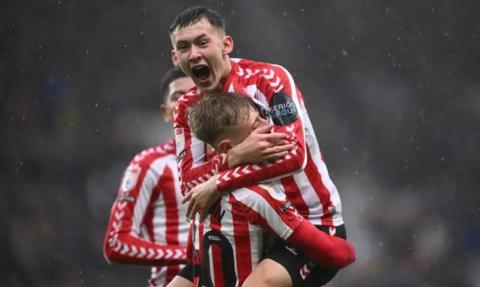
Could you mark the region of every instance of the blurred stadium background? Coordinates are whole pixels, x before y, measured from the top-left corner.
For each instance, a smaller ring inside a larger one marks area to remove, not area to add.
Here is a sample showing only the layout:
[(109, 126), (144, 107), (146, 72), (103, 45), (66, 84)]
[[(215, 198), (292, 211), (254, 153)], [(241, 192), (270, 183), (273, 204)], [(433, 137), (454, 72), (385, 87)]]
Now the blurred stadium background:
[(115, 0), (93, 1), (52, 0), (38, 1), (3, 1), (0, 5), (0, 145), (0, 244), (0, 286), (141, 286), (146, 284), (147, 268), (131, 266), (109, 266), (102, 257), (102, 241), (110, 208), (117, 191), (122, 171), (136, 152), (170, 137), (172, 132), (160, 117), (159, 79), (170, 65), (169, 23), (179, 11), (193, 4), (207, 5), (223, 13), (235, 41), (235, 56), (283, 64), (291, 71), (302, 91), (324, 155), (342, 197), (349, 236), (357, 247), (358, 261), (340, 273), (329, 286), (480, 286), (480, 195), (480, 163), (480, 3), (476, 1), (373, 1), (369, 0), (285, 1), (133, 1)]

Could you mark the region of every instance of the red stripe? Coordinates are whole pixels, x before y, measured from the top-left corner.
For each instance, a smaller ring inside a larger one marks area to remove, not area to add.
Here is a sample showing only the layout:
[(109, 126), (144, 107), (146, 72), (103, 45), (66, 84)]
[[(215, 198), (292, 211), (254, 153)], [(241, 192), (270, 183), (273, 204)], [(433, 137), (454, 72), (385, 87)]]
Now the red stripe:
[[(163, 199), (165, 204), (166, 212), (165, 216), (166, 234), (166, 243), (169, 245), (179, 245), (179, 216), (178, 205), (176, 196), (174, 175), (171, 168), (168, 166), (166, 166), (157, 187), (163, 191)], [(173, 278), (181, 269), (177, 266), (169, 266), (167, 269), (167, 282), (173, 279)]]
[(166, 166), (164, 170), (163, 174), (161, 178), (161, 186), (159, 186), (163, 191), (163, 197), (166, 209), (166, 240), (167, 244), (172, 245), (178, 245), (179, 243), (178, 232), (179, 234), (179, 215), (178, 204), (176, 196), (174, 174), (172, 170), (169, 166)]
[(294, 205), (297, 210), (304, 218), (308, 218), (309, 214), (309, 209), (306, 203), (303, 198), (302, 194), (297, 185), (295, 181), (293, 176), (289, 176), (281, 179), (281, 182), (284, 187), (286, 195), (289, 201)]
[(229, 195), (229, 201), (232, 205), (232, 215), (234, 234), (234, 242), (236, 267), (239, 284), (240, 286), (252, 271), (252, 260), (249, 229), (249, 224), (242, 212), (243, 208), (239, 209), (237, 204), (241, 204), (233, 196)]
[[(215, 286), (224, 286), (223, 268), (222, 263), (222, 258), (221, 249), (215, 245), (211, 245), (212, 259), (213, 270), (209, 270), (214, 273), (214, 277), (212, 280)], [(220, 213), (221, 211), (220, 204), (216, 204), (214, 211), (210, 214), (210, 229), (220, 232), (221, 230)]]
[[(163, 180), (162, 177), (159, 177), (157, 182), (152, 192), (149, 202), (147, 206), (143, 220), (143, 224), (147, 227), (147, 231), (148, 237), (150, 241), (155, 241), (155, 242), (159, 239), (155, 238), (154, 230), (153, 217), (154, 219), (153, 206), (154, 204), (158, 199), (160, 195), (160, 188)], [(151, 167), (150, 166), (153, 161), (149, 163), (149, 168)]]
[[(140, 171), (136, 184), (134, 188), (128, 192), (128, 195), (134, 198), (134, 202), (127, 204), (132, 207), (125, 210), (131, 214), (127, 214), (124, 218), (129, 220), (128, 225), (123, 225), (122, 223), (122, 230), (126, 230), (123, 227), (127, 227), (129, 232), (132, 230), (134, 219), (133, 217), (134, 213), (135, 207), (137, 203), (140, 192), (141, 194), (141, 189), (144, 183), (145, 176), (149, 170), (152, 163), (156, 158), (155, 156), (150, 156), (142, 160), (141, 164), (139, 165)], [(152, 235), (151, 239), (154, 235), (149, 233), (149, 236)], [(146, 211), (148, 213), (148, 207)], [(144, 213), (144, 215), (143, 221), (145, 217)]]
[(322, 205), (323, 210), (322, 221), (322, 225), (333, 226), (333, 219), (329, 209), (333, 206), (330, 195), (330, 191), (327, 189), (322, 180), (321, 175), (311, 156), (310, 152), (308, 150), (307, 155), (307, 164), (304, 170), (307, 177), (314, 189), (319, 198)]

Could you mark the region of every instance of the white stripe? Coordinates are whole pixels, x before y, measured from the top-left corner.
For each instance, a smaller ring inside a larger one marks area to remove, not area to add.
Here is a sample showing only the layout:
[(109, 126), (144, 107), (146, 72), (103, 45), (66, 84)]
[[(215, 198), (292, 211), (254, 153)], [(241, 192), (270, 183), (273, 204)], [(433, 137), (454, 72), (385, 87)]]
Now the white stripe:
[(293, 176), (295, 183), (299, 189), (303, 200), (308, 208), (309, 212), (308, 220), (315, 225), (321, 225), (321, 218), (323, 211), (322, 205), (320, 199), (311, 184), (304, 171)]
[(140, 227), (150, 199), (152, 194), (153, 189), (156, 184), (158, 180), (158, 173), (151, 168), (149, 168), (144, 177), (137, 198), (134, 209), (132, 221), (132, 230), (136, 235), (140, 234)]
[(198, 139), (192, 136), (191, 138), (191, 142), (190, 149), (192, 156), (192, 167), (195, 167), (204, 163), (205, 161), (205, 152), (206, 144)]
[(329, 175), (329, 173), (325, 163), (321, 160), (321, 152), (319, 146), (318, 141), (315, 135), (314, 130), (308, 115), (305, 109), (303, 109), (304, 126), (306, 139), (306, 145), (307, 145), (314, 163), (318, 170), (321, 176), (322, 182), (330, 194), (330, 199), (332, 203), (336, 210), (336, 212), (333, 218), (334, 220), (334, 225), (337, 226), (343, 224), (342, 213), (342, 209), (340, 197), (336, 187)]
[(286, 225), (282, 219), (272, 207), (263, 197), (256, 193), (246, 188), (242, 188), (234, 191), (232, 194), (236, 199), (255, 211), (265, 219), (269, 226), (280, 238), (285, 239), (289, 238), (293, 231), (288, 225)]

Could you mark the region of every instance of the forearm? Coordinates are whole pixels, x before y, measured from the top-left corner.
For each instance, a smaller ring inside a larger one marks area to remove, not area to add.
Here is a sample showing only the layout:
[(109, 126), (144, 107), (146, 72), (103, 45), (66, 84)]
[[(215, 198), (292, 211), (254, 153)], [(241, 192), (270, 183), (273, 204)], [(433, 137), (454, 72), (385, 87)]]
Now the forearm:
[[(298, 149), (290, 153), (284, 158), (270, 163), (252, 164), (243, 164), (220, 173), (217, 180), (217, 188), (222, 191), (225, 191), (243, 187), (247, 187), (261, 182), (291, 175), (299, 171), (304, 167), (305, 159), (303, 150)], [(229, 162), (228, 160), (228, 165), (233, 165)]]
[(311, 259), (323, 267), (331, 269), (339, 269), (345, 267), (355, 261), (355, 251), (353, 245), (341, 238), (329, 235), (321, 231), (306, 220), (299, 225), (288, 239), (286, 242), (301, 250)]
[(206, 162), (200, 165), (195, 166), (181, 165), (180, 169), (181, 189), (184, 194), (197, 185), (208, 180), (212, 176), (222, 171), (227, 170), (225, 165), (226, 161), (226, 154), (216, 155)]
[(115, 234), (106, 238), (104, 245), (104, 253), (106, 258), (109, 262), (130, 264), (155, 266), (156, 265), (176, 265), (186, 263), (187, 259), (186, 254), (186, 247), (175, 245), (161, 245), (157, 243), (144, 240), (138, 237), (126, 233), (122, 234)]

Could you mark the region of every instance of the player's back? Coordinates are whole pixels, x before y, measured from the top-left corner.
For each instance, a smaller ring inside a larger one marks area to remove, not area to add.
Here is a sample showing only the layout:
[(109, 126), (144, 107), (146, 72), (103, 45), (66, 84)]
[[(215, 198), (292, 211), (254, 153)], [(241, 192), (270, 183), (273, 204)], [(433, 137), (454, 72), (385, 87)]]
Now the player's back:
[[(149, 265), (154, 266), (149, 281), (149, 286), (165, 286), (181, 268), (180, 262), (186, 262), (185, 249), (187, 241), (189, 227), (185, 217), (185, 206), (181, 204), (182, 196), (179, 189), (174, 142), (173, 140), (153, 148), (147, 149), (137, 154), (126, 168), (118, 195), (112, 209), (104, 245), (106, 256), (112, 261), (132, 264)], [(170, 248), (162, 248), (167, 245)]]
[(248, 188), (241, 188), (223, 196), (215, 206), (210, 215), (199, 225), (197, 220), (195, 226), (194, 244), (195, 248), (194, 264), (200, 265), (200, 277), (195, 280), (195, 286), (240, 286), (252, 271), (262, 258), (265, 232), (272, 231), (283, 239), (287, 238), (301, 221), (301, 216), (292, 216), (292, 210), (283, 193), (277, 193), (268, 186), (261, 185)]

